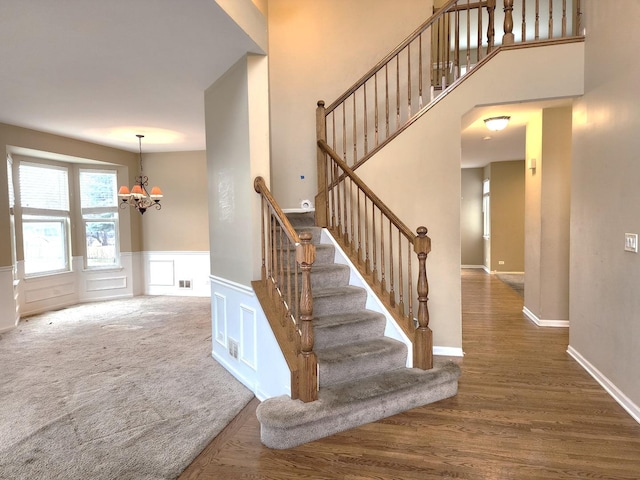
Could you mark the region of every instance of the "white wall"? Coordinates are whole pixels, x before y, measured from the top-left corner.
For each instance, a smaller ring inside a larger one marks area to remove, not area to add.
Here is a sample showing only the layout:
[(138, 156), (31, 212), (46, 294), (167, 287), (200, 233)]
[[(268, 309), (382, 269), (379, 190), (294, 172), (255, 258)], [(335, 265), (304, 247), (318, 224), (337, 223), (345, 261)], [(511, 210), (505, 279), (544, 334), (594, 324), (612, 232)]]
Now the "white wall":
[(570, 314), (570, 350), (618, 399), (640, 422), (640, 296), (637, 289), (640, 284), (640, 255), (624, 251), (624, 232), (640, 233), (640, 189), (637, 182), (640, 177), (640, 111), (637, 100), (640, 81), (640, 65), (635, 59), (640, 38), (637, 22), (640, 17), (640, 3), (635, 0), (619, 0), (615, 2), (584, 1), (587, 35), (585, 45), (585, 95), (574, 104), (571, 213)]

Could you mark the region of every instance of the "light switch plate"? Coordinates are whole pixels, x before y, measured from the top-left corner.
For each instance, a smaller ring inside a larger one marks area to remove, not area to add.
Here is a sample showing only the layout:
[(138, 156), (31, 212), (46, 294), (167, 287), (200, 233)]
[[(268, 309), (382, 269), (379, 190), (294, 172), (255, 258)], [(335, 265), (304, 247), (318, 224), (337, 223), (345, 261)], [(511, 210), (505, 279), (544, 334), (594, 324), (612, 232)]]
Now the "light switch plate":
[(638, 253), (638, 234), (632, 233), (625, 233), (625, 251), (634, 252), (634, 253)]

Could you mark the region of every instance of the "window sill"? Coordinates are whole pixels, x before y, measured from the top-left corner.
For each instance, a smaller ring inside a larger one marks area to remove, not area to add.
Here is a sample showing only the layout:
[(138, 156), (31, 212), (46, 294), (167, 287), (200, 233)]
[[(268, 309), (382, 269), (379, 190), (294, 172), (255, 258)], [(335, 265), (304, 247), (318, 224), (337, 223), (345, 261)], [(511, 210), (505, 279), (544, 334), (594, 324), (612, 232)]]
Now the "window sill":
[(119, 266), (108, 266), (106, 267), (86, 267), (82, 269), (83, 274), (84, 273), (98, 273), (114, 271), (113, 272), (123, 271), (125, 267)]

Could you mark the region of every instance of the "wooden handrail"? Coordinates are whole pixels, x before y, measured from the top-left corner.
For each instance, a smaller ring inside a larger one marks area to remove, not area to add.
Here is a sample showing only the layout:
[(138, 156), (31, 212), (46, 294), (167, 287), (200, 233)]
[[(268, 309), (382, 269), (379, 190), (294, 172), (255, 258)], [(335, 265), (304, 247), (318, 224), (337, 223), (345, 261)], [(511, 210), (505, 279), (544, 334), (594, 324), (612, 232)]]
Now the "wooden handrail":
[(315, 247), (311, 242), (310, 232), (297, 233), (275, 200), (262, 177), (257, 177), (254, 181), (254, 189), (261, 197), (262, 202), (261, 221), (262, 265), (260, 282), (253, 282), (254, 288), (291, 372), (291, 397), (306, 402), (317, 400), (318, 394), (317, 367), (317, 357), (313, 349), (314, 344), (313, 325), (313, 297), (310, 278), (312, 267), (315, 260)]
[[(326, 109), (327, 114), (333, 110), (368, 80), (386, 64), (405, 48), (409, 44), (417, 38), (428, 28), (434, 23), (448, 10), (450, 6), (458, 2), (460, 0), (450, 0), (439, 9), (428, 19), (415, 30), (402, 42), (381, 60), (331, 104)], [(482, 4), (487, 2), (478, 2)]]
[(318, 145), (322, 151), (329, 155), (333, 160), (353, 181), (387, 218), (400, 230), (403, 235), (413, 243), (414, 234), (386, 205), (366, 184), (340, 157), (324, 140), (318, 140)]
[[(324, 139), (343, 159), (354, 170), (393, 138), (418, 115), (445, 94), (463, 78), (477, 68), (487, 56), (504, 46), (539, 41), (541, 33), (549, 39), (565, 39), (578, 36), (582, 16), (580, 0), (571, 0), (573, 8), (568, 8), (566, 0), (561, 1), (562, 10), (554, 16), (553, 0), (449, 0), (428, 19), (328, 106), (322, 101), (318, 102), (317, 119), (317, 140)], [(548, 26), (541, 25), (540, 12), (543, 2), (547, 2)], [(496, 10), (504, 17), (501, 25), (503, 33), (496, 35)], [(527, 20), (535, 24), (535, 35), (526, 28)], [(522, 22), (516, 37), (514, 33), (514, 19)], [(319, 170), (318, 179), (320, 195), (322, 174)], [(319, 198), (322, 216), (323, 198)], [(529, 18), (535, 13), (535, 22)]]
[[(426, 258), (432, 246), (425, 227), (418, 227), (416, 236), (341, 158), (324, 140), (318, 140), (318, 151), (322, 153), (322, 160), (329, 175), (327, 187), (327, 202), (330, 206), (330, 220), (328, 227), (373, 290), (409, 338), (413, 339), (414, 350), (413, 367), (427, 369), (433, 368), (432, 334), (428, 326)], [(417, 299), (419, 303), (417, 325), (413, 313), (413, 274), (411, 256), (414, 252), (418, 257), (418, 268)]]
[(301, 243), (300, 237), (291, 224), (282, 210), (277, 203), (267, 187), (263, 177), (259, 176), (254, 179), (254, 190), (258, 193), (262, 195), (267, 203), (273, 211), (275, 216), (282, 227), (288, 238), (292, 242), (297, 245)]

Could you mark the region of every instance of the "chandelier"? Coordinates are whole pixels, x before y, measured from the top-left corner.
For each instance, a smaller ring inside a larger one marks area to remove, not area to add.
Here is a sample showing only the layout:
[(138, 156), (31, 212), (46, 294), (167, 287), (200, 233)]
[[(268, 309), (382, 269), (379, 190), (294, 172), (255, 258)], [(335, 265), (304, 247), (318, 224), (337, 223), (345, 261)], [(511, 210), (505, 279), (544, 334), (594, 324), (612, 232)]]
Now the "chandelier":
[(145, 135), (137, 134), (139, 141), (139, 151), (140, 175), (136, 177), (135, 182), (131, 190), (126, 186), (121, 186), (117, 195), (121, 198), (120, 208), (125, 208), (129, 206), (133, 207), (138, 210), (143, 215), (147, 209), (154, 206), (159, 211), (161, 207), (160, 201), (163, 196), (161, 189), (155, 185), (149, 193), (147, 189), (148, 181), (148, 177), (143, 174), (141, 142)]

